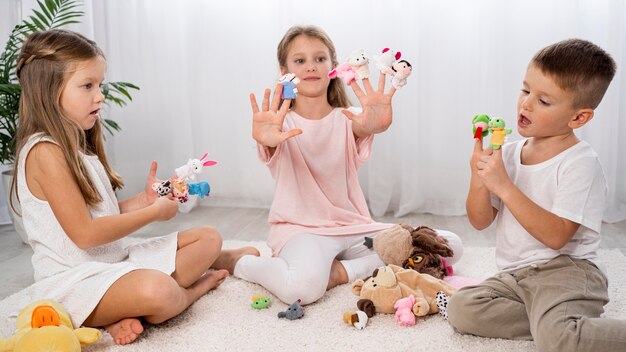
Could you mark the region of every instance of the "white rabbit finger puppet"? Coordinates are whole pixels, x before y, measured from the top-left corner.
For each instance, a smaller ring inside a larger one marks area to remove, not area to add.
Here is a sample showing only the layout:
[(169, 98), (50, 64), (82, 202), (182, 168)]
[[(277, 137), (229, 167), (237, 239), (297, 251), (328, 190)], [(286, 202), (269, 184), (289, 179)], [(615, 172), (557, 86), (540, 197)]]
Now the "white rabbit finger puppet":
[(189, 159), (187, 163), (184, 165), (175, 169), (176, 176), (182, 181), (189, 179), (194, 180), (196, 174), (201, 174), (203, 166), (212, 166), (217, 164), (217, 162), (207, 159), (209, 154), (205, 153), (200, 159)]
[(401, 52), (395, 52), (388, 48), (383, 48), (381, 56), (373, 56), (373, 60), (376, 64), (378, 69), (382, 72), (386, 74), (392, 74), (392, 66), (395, 61), (400, 59), (401, 55)]

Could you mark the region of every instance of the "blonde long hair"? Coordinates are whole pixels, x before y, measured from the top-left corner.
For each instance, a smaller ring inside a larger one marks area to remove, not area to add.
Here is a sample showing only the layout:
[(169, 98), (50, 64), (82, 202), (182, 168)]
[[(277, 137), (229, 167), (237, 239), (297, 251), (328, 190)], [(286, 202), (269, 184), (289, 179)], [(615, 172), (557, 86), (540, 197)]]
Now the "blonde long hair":
[(123, 181), (120, 175), (113, 171), (107, 160), (104, 147), (103, 129), (98, 122), (89, 130), (85, 131), (75, 122), (66, 116), (60, 102), (62, 91), (77, 64), (104, 55), (94, 42), (75, 32), (59, 29), (54, 29), (48, 31), (36, 32), (29, 36), (24, 43), (18, 57), (16, 72), (22, 88), (19, 110), (19, 124), (17, 133), (14, 175), (11, 186), (11, 207), (15, 210), (12, 200), (17, 191), (17, 179), (19, 167), (19, 155), (32, 134), (41, 133), (55, 141), (61, 148), (74, 180), (78, 186), (88, 206), (94, 206), (101, 202), (102, 198), (89, 176), (80, 156), (80, 152), (97, 156), (104, 167), (113, 188), (117, 189), (123, 187)]
[[(332, 66), (334, 68), (339, 65), (335, 47), (328, 35), (320, 28), (316, 26), (292, 26), (285, 34), (279, 43), (277, 50), (277, 57), (279, 65), (281, 69), (287, 67), (287, 58), (289, 46), (298, 36), (303, 35), (313, 38), (319, 39), (329, 50)], [(332, 79), (327, 89), (327, 99), (329, 104), (335, 108), (339, 107), (348, 108), (351, 104), (344, 87), (340, 79)], [(290, 103), (292, 108), (296, 106), (297, 98)]]

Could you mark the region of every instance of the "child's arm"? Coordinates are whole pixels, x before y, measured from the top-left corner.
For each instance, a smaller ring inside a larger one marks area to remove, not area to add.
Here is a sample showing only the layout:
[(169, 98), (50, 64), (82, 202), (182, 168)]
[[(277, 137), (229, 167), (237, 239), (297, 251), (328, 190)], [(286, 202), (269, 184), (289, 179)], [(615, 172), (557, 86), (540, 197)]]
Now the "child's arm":
[(168, 220), (175, 215), (178, 207), (175, 202), (164, 197), (158, 199), (150, 206), (124, 214), (107, 216), (92, 219), (89, 210), (77, 184), (74, 180), (60, 147), (52, 143), (38, 143), (30, 152), (26, 161), (26, 176), (28, 185), (31, 192), (35, 197), (48, 202), (55, 216), (66, 234), (80, 249), (86, 249), (111, 242), (126, 236), (151, 222)]
[(501, 148), (493, 151), (492, 155), (483, 155), (477, 165), (477, 174), (485, 186), (500, 199), (526, 231), (543, 244), (552, 249), (558, 250), (569, 242), (578, 229), (579, 224), (560, 217), (541, 207), (526, 196), (509, 178), (504, 167)]
[(364, 93), (355, 81), (350, 84), (360, 103), (362, 108), (362, 112), (356, 116), (348, 110), (341, 110), (352, 122), (352, 127), (354, 135), (358, 138), (364, 138), (370, 135), (383, 132), (388, 129), (392, 122), (392, 98), (396, 90), (393, 86), (387, 93), (384, 93), (386, 76), (381, 72), (379, 78), (377, 91), (374, 90), (368, 78), (362, 80), (365, 91)]
[(270, 93), (270, 89), (265, 89), (264, 96), (262, 103), (262, 110), (259, 109), (256, 99), (253, 93), (250, 94), (250, 101), (253, 113), (253, 128), (252, 134), (254, 139), (260, 144), (269, 148), (270, 155), (274, 155), (275, 147), (287, 139), (302, 133), (301, 129), (294, 129), (284, 132), (282, 128), (284, 120), (289, 108), (291, 100), (286, 98), (279, 110), (280, 99), (283, 87), (281, 83), (277, 83), (271, 103), (271, 107), (269, 101)]
[(479, 230), (487, 228), (494, 220), (497, 214), (498, 210), (493, 207), (491, 203), (491, 194), (478, 175), (477, 164), (482, 155), (490, 155), (492, 150), (489, 148), (483, 151), (481, 139), (476, 138), (474, 148), (470, 162), (471, 174), (470, 185), (466, 201), (466, 208), (469, 220), (473, 227)]

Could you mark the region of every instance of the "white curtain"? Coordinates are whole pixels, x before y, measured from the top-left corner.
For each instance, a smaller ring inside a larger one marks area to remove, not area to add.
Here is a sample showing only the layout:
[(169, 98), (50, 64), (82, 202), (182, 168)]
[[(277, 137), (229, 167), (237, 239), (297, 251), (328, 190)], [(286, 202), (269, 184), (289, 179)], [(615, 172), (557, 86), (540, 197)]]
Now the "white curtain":
[(166, 178), (190, 157), (199, 157), (207, 150), (219, 165), (206, 169), (201, 177), (211, 182), (212, 194), (203, 205), (266, 207), (272, 202), (273, 182), (267, 170), (256, 158), (255, 143), (251, 137), (251, 113), (247, 94), (262, 95), (263, 88), (272, 86), (278, 77), (275, 48), (285, 31), (294, 24), (315, 24), (326, 30), (334, 41), (341, 59), (359, 47), (371, 55), (386, 47), (401, 51), (414, 68), (409, 84), (394, 96), (394, 123), (388, 131), (375, 139), (373, 158), (361, 171), (361, 181), (373, 214), (423, 212), (445, 215), (463, 215), (469, 176), (468, 161), (472, 147), (471, 118), (479, 112), (502, 117), (515, 129), (509, 140), (521, 138), (515, 131), (517, 97), (528, 61), (539, 48), (571, 36), (591, 40), (609, 52), (619, 65), (617, 74), (593, 120), (577, 134), (591, 143), (599, 153), (610, 188), (605, 221), (612, 222), (626, 219), (626, 141), (626, 107), (623, 99), (626, 94), (626, 3), (619, 0), (530, 0), (522, 1), (474, 0), (302, 1), (245, 1), (87, 0), (85, 22), (76, 29), (95, 39), (108, 55), (108, 80), (133, 82), (141, 87), (128, 107), (110, 109), (107, 116), (119, 122), (124, 130), (107, 139), (115, 168), (125, 177), (127, 186), (119, 195), (123, 197), (141, 191), (151, 159), (159, 160), (159, 177)]

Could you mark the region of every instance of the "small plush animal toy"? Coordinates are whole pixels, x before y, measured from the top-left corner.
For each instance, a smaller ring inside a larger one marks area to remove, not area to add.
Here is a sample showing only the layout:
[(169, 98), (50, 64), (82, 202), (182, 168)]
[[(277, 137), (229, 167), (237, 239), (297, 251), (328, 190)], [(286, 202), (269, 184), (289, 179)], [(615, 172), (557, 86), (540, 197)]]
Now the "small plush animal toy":
[(251, 304), (252, 308), (260, 310), (260, 309), (264, 309), (268, 308), (271, 304), (270, 298), (265, 296), (259, 295), (255, 295), (253, 296), (252, 297), (252, 302)]
[(388, 74), (392, 73), (391, 67), (395, 61), (400, 59), (401, 55), (401, 52), (395, 52), (388, 48), (384, 48), (381, 55), (379, 56), (374, 55), (372, 59), (376, 64), (377, 68), (382, 72)]
[(365, 328), (369, 319), (368, 315), (364, 311), (360, 310), (356, 310), (355, 312), (345, 312), (343, 315), (343, 321), (350, 325), (354, 326), (357, 330), (361, 330)]
[(356, 71), (358, 78), (362, 79), (369, 78), (370, 71), (369, 70), (369, 58), (365, 54), (363, 49), (358, 49), (353, 52), (347, 59), (347, 63)]
[(301, 305), (300, 304), (301, 300), (299, 298), (298, 300), (291, 304), (286, 311), (280, 312), (277, 314), (278, 318), (285, 318), (290, 320), (294, 320), (299, 319), (304, 315), (304, 311)]
[(408, 76), (412, 73), (412, 66), (408, 61), (404, 60), (400, 60), (392, 65), (392, 72), (393, 70), (391, 83), (394, 88), (399, 89), (406, 85)]
[(474, 135), (474, 139), (479, 139), (482, 141), (483, 137), (486, 137), (489, 133), (488, 126), (489, 128), (490, 117), (485, 114), (477, 114), (472, 120), (472, 128), (473, 128), (472, 132)]
[(209, 183), (206, 181), (198, 181), (200, 182), (192, 183), (188, 183), (189, 190), (188, 194), (191, 195), (197, 195), (202, 199), (208, 196), (210, 192), (211, 189)]
[(350, 86), (349, 85), (358, 78), (357, 73), (349, 63), (345, 63), (339, 65), (328, 73), (328, 77), (332, 79), (337, 78), (337, 77), (342, 79), (346, 85)]
[(394, 308), (396, 309), (395, 316), (395, 320), (402, 326), (412, 326), (416, 324), (416, 318), (412, 310), (412, 309), (416, 302), (415, 295), (414, 297), (412, 294), (398, 300), (394, 304)]
[(288, 73), (280, 77), (279, 82), (283, 87), (281, 95), (281, 99), (295, 99), (297, 95), (298, 90), (297, 90), (296, 86), (300, 81), (295, 75), (294, 73)]
[(187, 163), (184, 165), (175, 169), (175, 173), (178, 178), (182, 181), (186, 181), (189, 179), (194, 180), (196, 174), (201, 174), (203, 166), (212, 166), (217, 164), (217, 162), (211, 160), (205, 159), (208, 157), (208, 153), (206, 153), (199, 159), (189, 159)]
[(490, 142), (490, 147), (495, 150), (500, 148), (504, 142), (506, 135), (511, 134), (512, 130), (510, 129), (505, 129), (505, 121), (501, 118), (495, 118), (490, 120), (489, 126), (489, 130), (492, 134)]
[(82, 345), (94, 343), (101, 337), (101, 333), (98, 329), (90, 328), (74, 328), (68, 314), (60, 304), (51, 300), (40, 300), (29, 305), (22, 310), (16, 318), (16, 333), (10, 339), (0, 339), (0, 351), (29, 352), (48, 352), (52, 351), (67, 352), (80, 352)]
[(448, 320), (447, 307), (449, 300), (450, 297), (447, 295), (442, 291), (438, 291), (436, 295), (436, 304), (439, 309), (439, 314), (446, 320)]

